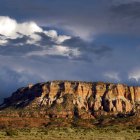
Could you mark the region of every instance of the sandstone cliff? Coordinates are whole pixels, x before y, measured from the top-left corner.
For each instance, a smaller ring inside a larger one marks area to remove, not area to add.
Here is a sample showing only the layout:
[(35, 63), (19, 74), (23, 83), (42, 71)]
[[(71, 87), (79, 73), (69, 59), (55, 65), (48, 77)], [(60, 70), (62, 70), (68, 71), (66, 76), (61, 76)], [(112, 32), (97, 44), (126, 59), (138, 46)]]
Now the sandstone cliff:
[(98, 82), (89, 82), (67, 81), (50, 81), (52, 82), (40, 83), (33, 85), (30, 84), (28, 87), (21, 88), (14, 92), (11, 97), (5, 99), (3, 104), (0, 107), (2, 111), (1, 115), (3, 115), (3, 110), (6, 110), (7, 108), (11, 108), (18, 111), (13, 114), (9, 112), (4, 115), (23, 116), (28, 117), (32, 116), (37, 117), (54, 118), (70, 118), (77, 117), (86, 119), (93, 118), (97, 118), (100, 116), (108, 116), (112, 115), (116, 116), (120, 114), (125, 115), (139, 115), (140, 101), (140, 87), (130, 87), (126, 85), (122, 84), (117, 84)]

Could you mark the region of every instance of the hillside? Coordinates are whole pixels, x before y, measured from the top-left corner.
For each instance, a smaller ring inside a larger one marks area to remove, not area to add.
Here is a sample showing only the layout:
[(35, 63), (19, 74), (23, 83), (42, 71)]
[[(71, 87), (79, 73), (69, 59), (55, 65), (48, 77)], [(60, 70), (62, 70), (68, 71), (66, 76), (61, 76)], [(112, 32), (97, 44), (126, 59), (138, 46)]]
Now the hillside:
[[(19, 89), (11, 95), (11, 97), (5, 99), (3, 103), (0, 107), (1, 108), (0, 115), (0, 120), (1, 124), (5, 124), (5, 122), (9, 122), (10, 117), (10, 125), (15, 125), (11, 122), (18, 121), (19, 126), (25, 125), (27, 123), (32, 126), (36, 126), (46, 124), (51, 121), (49, 120), (56, 119), (64, 119), (70, 121), (72, 124), (74, 119), (94, 120), (94, 125), (100, 123), (105, 124), (118, 123), (122, 124), (120, 118), (123, 118), (123, 123), (130, 124), (135, 124), (139, 125), (140, 121), (140, 87), (130, 87), (126, 85), (122, 84), (117, 84), (98, 82), (90, 82), (68, 81), (50, 81), (52, 82), (40, 83), (34, 85), (30, 84), (28, 87), (24, 87)], [(22, 117), (22, 123), (20, 121)]]

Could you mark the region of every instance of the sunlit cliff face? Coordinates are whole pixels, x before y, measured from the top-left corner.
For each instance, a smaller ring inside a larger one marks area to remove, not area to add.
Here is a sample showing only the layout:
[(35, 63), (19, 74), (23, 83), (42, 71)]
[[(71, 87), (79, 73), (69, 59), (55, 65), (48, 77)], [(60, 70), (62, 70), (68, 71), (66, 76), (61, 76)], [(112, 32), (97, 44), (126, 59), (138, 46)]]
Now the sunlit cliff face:
[[(39, 83), (34, 85), (30, 83), (28, 87), (21, 88), (16, 91), (8, 98), (7, 97), (1, 106), (0, 104), (0, 109), (13, 108), (15, 112), (12, 113), (12, 116), (18, 117), (22, 116), (26, 117), (31, 117), (35, 116), (39, 118), (41, 116), (47, 118), (71, 118), (75, 117), (85, 119), (94, 119), (98, 118), (102, 115), (103, 116), (111, 116), (111, 120), (113, 116), (117, 116), (121, 115), (126, 116), (133, 116), (133, 115), (137, 116), (139, 112), (140, 98), (140, 87), (129, 86), (122, 84), (117, 84), (98, 82), (91, 82), (69, 81), (49, 81), (51, 82)], [(18, 111), (21, 107), (25, 112), (21, 115)], [(5, 115), (7, 116), (11, 116), (11, 113)], [(29, 112), (34, 110), (34, 114)], [(0, 115), (4, 113), (0, 112)]]

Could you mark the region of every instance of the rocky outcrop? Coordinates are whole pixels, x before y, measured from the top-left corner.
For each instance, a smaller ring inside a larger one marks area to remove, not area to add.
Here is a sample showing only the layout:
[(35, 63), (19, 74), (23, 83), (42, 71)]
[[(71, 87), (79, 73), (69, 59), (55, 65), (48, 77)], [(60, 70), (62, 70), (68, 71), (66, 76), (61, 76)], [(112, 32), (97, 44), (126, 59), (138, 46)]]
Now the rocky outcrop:
[(22, 108), (22, 112), (14, 113), (18, 116), (26, 116), (31, 117), (29, 116), (43, 117), (50, 118), (48, 117), (64, 118), (68, 118), (79, 117), (87, 119), (92, 118), (94, 119), (103, 115), (108, 116), (112, 115), (116, 116), (119, 114), (127, 115), (131, 115), (135, 114), (139, 115), (140, 101), (140, 87), (129, 86), (122, 84), (117, 84), (98, 82), (89, 82), (67, 81), (50, 81), (52, 82), (41, 83), (33, 85), (31, 84), (27, 87), (18, 89), (17, 91), (13, 93), (11, 97), (5, 99), (3, 104), (1, 105), (1, 109), (4, 110), (7, 108), (11, 107), (18, 110), (20, 108)]

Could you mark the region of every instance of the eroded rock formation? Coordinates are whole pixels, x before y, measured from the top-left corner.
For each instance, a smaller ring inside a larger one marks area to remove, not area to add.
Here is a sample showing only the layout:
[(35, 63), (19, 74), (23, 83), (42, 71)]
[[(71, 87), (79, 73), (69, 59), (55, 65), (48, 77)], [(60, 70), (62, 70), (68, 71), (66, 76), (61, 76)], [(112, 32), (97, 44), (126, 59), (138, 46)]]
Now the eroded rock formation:
[(140, 87), (129, 86), (122, 84), (117, 84), (98, 82), (87, 82), (67, 81), (51, 81), (53, 82), (40, 83), (35, 85), (31, 85), (31, 84), (27, 87), (18, 89), (17, 91), (13, 93), (11, 97), (5, 99), (3, 104), (1, 105), (1, 109), (5, 110), (5, 108), (11, 107), (18, 110), (20, 107), (23, 110), (14, 114), (14, 115), (19, 116), (26, 116), (31, 117), (29, 116), (44, 117), (53, 117), (60, 118), (58, 117), (67, 118), (79, 117), (87, 119), (90, 118), (95, 118), (102, 115), (106, 116), (109, 115), (116, 115), (121, 114), (126, 115), (139, 114), (140, 98)]

